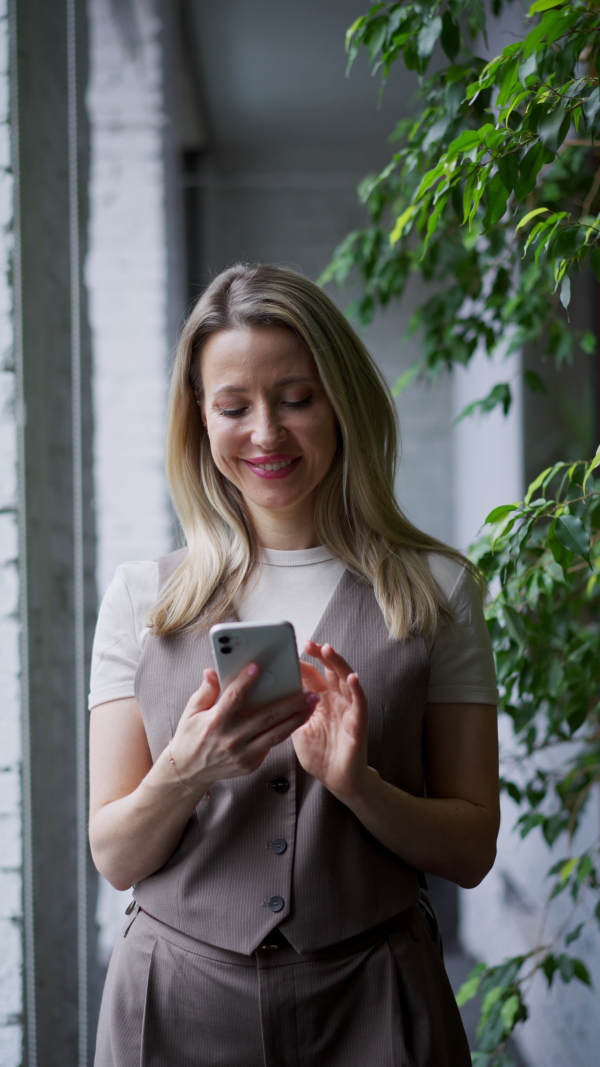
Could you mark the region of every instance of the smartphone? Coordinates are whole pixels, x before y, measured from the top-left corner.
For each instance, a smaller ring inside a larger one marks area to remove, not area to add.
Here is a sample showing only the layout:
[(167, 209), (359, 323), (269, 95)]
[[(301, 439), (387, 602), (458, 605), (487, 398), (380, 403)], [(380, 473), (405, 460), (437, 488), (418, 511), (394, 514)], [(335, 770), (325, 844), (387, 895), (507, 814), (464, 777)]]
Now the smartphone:
[(302, 686), (295, 634), (292, 624), (286, 621), (265, 623), (237, 622), (218, 624), (210, 628), (210, 635), (213, 657), (222, 691), (243, 668), (251, 663), (255, 663), (261, 668), (261, 674), (250, 690), (247, 699), (248, 706), (258, 708), (272, 702), (302, 692)]

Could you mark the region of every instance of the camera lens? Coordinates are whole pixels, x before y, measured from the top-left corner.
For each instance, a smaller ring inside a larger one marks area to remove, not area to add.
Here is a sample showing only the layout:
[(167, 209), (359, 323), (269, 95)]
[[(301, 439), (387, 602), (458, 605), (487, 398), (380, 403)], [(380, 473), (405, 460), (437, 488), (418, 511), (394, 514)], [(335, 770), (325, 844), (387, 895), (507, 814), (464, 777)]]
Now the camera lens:
[(218, 637), (218, 640), (219, 644), (228, 644), (230, 640), (229, 636), (225, 635)]
[(228, 654), (231, 653), (232, 649), (230, 646), (225, 646), (221, 647), (220, 652), (224, 654)]

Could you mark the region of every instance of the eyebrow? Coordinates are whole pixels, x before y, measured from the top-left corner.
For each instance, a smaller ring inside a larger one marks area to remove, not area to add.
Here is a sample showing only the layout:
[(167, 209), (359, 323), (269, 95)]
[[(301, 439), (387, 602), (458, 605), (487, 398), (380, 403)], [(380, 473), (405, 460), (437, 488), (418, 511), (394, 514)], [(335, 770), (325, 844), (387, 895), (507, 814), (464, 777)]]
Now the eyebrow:
[[(301, 382), (305, 382), (315, 384), (315, 378), (306, 376), (292, 376), (278, 380), (274, 384), (275, 387), (280, 387)], [(216, 396), (222, 393), (246, 393), (249, 391), (246, 387), (224, 384), (214, 391), (213, 395)]]

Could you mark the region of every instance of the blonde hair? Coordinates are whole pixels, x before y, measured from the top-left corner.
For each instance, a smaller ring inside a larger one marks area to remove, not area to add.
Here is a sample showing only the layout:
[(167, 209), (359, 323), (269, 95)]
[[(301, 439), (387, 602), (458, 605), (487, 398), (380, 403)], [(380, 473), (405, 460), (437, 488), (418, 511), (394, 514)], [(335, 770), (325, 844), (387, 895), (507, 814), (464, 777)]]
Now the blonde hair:
[(441, 620), (450, 618), (448, 606), (428, 567), (424, 554), (434, 551), (456, 560), (476, 572), (461, 554), (417, 529), (401, 512), (394, 497), (394, 479), (398, 455), (397, 413), (386, 382), (361, 341), (338, 308), (318, 286), (294, 271), (274, 266), (237, 264), (218, 275), (198, 300), (184, 326), (174, 362), (168, 408), (166, 443), (166, 470), (174, 504), (188, 548), (187, 555), (160, 593), (149, 620), (156, 636), (180, 632), (194, 625), (207, 627), (233, 611), (259, 559), (259, 548), (239, 491), (215, 466), (197, 401), (202, 392), (200, 360), (203, 343), (217, 331), (270, 325), (290, 328), (312, 353), (325, 390), (337, 417), (339, 445), (332, 464), (316, 490), (314, 515), (317, 537), (347, 568), (371, 584), (391, 635), (403, 640), (418, 633), (433, 633)]

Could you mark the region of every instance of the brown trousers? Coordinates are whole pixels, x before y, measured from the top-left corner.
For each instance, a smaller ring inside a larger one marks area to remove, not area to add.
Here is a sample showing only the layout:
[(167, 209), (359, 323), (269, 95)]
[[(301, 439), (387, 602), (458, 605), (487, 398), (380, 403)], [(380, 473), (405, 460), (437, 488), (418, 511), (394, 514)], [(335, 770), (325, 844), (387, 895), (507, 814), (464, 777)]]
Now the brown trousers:
[(457, 1006), (444, 968), (436, 932), (420, 907), (415, 905), (413, 921), (407, 929), (363, 938), (360, 949), (338, 946), (300, 955), (289, 945), (257, 949), (251, 957), (215, 947), (189, 937), (141, 912), (129, 920), (111, 958), (101, 1009), (95, 1067), (471, 1067), (471, 1058)]

